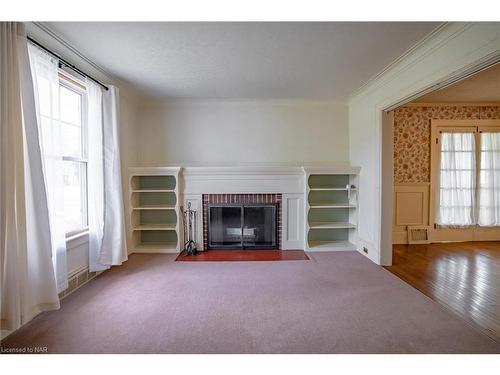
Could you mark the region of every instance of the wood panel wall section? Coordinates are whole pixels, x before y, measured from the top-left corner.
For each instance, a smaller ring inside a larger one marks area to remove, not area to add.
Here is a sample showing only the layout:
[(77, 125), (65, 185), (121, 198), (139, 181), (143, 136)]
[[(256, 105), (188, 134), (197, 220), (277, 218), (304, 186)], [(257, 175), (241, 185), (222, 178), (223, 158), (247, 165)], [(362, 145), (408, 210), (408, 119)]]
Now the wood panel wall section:
[[(413, 103), (394, 110), (394, 162), (393, 215), (393, 244), (408, 244), (407, 226), (432, 226), (430, 211), (431, 153), (431, 120), (485, 120), (500, 119), (500, 103), (421, 103)], [(492, 231), (487, 229), (488, 234)]]
[(408, 244), (408, 232), (407, 230), (409, 226), (429, 226), (429, 183), (411, 183), (407, 184), (398, 184), (394, 185), (393, 196), (393, 244)]

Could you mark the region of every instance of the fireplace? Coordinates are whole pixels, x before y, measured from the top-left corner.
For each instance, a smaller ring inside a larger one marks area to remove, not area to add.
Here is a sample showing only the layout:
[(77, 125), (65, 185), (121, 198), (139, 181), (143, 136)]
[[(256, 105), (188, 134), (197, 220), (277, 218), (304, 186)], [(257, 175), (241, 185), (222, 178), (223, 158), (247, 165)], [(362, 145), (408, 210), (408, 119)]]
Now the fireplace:
[(277, 248), (276, 221), (276, 215), (277, 209), (275, 204), (263, 204), (210, 204), (208, 207), (208, 248), (231, 248), (235, 249), (256, 248)]
[(205, 249), (281, 249), (281, 194), (203, 194), (203, 237)]

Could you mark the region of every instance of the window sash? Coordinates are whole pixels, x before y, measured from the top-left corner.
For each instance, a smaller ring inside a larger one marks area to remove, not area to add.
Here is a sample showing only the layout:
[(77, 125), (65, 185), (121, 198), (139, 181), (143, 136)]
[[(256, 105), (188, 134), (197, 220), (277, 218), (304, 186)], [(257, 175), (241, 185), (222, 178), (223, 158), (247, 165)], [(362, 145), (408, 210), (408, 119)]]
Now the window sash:
[[(88, 132), (87, 127), (86, 111), (83, 109), (86, 108), (86, 92), (83, 86), (77, 83), (71, 78), (64, 74), (60, 74), (60, 85), (74, 92), (79, 95), (81, 99), (80, 108), (81, 108), (80, 113), (81, 118), (80, 121), (80, 125), (65, 121), (59, 120), (62, 124), (66, 124), (72, 126), (77, 126), (81, 128), (80, 140), (81, 144), (80, 143), (81, 150), (80, 154), (82, 160), (87, 160), (88, 158), (87, 136)], [(63, 158), (67, 157), (71, 158), (73, 156), (67, 155), (63, 155)]]
[(86, 108), (86, 92), (83, 85), (76, 84), (74, 80), (64, 74), (60, 73), (59, 78), (59, 86), (69, 90), (79, 95), (80, 97), (80, 124), (75, 123), (43, 116), (53, 121), (59, 122), (60, 126), (73, 126), (79, 128), (80, 132), (80, 145), (79, 156), (69, 155), (63, 152), (61, 156), (62, 161), (78, 163), (80, 166), (80, 204), (82, 208), (82, 215), (81, 220), (83, 224), (81, 228), (68, 229), (66, 233), (66, 238), (75, 236), (88, 231), (88, 187), (87, 178), (88, 174), (87, 143), (87, 125), (86, 112), (84, 108)]

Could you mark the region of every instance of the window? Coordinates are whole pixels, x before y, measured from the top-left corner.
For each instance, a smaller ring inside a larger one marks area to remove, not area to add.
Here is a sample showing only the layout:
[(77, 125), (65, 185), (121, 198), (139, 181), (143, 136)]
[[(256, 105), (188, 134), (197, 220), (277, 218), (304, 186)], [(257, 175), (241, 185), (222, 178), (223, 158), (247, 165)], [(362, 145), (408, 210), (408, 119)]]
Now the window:
[[(50, 90), (39, 90), (41, 94), (39, 98), (42, 133), (49, 135), (43, 137), (45, 157), (54, 157), (62, 161), (60, 174), (61, 178), (60, 196), (62, 212), (60, 213), (67, 236), (76, 234), (87, 229), (87, 170), (86, 123), (84, 113), (86, 100), (85, 88), (60, 73), (58, 95), (50, 95)], [(45, 150), (51, 150), (53, 155), (47, 155)], [(45, 143), (50, 141), (50, 145)]]
[(469, 226), (475, 223), (474, 215), (475, 197), (476, 162), (475, 159), (475, 138), (474, 133), (469, 132), (461, 133), (457, 132), (451, 133), (444, 132), (440, 134), (440, 163), (439, 198), (438, 214), (436, 220), (439, 225), (454, 226)]
[(500, 227), (500, 130), (498, 122), (486, 120), (472, 122), (477, 126), (472, 126), (471, 121), (443, 121), (436, 120), (437, 126), (432, 130), (436, 137), (436, 143), (433, 153), (437, 152), (437, 156), (433, 178), (436, 191), (435, 216), (435, 224), (444, 227)]

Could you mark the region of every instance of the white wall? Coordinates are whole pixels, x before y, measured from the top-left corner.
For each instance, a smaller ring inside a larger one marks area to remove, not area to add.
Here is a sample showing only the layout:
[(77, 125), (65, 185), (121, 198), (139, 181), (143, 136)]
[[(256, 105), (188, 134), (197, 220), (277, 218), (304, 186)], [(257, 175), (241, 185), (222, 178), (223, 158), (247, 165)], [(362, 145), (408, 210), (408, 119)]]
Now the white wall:
[[(382, 115), (382, 110), (452, 77), (461, 75), (478, 65), (494, 58), (500, 54), (500, 23), (453, 23), (447, 25), (401, 59), (395, 63), (379, 77), (365, 87), (349, 101), (350, 160), (352, 165), (361, 166), (359, 200), (359, 230), (360, 242), (370, 249), (368, 255), (377, 264), (390, 264), (392, 249), (390, 231), (384, 231), (389, 237), (381, 235), (383, 226), (392, 225), (390, 219), (382, 223)], [(390, 181), (385, 181), (383, 186), (391, 186)], [(392, 175), (388, 173), (387, 178), (391, 179)]]
[(160, 165), (169, 164), (192, 165), (276, 164), (331, 163), (349, 162), (349, 149), (347, 105), (329, 101), (310, 101), (294, 100), (286, 101), (268, 100), (179, 100), (177, 101), (151, 102), (143, 103), (140, 108), (138, 126), (138, 158), (140, 165)]

